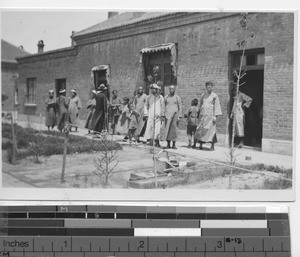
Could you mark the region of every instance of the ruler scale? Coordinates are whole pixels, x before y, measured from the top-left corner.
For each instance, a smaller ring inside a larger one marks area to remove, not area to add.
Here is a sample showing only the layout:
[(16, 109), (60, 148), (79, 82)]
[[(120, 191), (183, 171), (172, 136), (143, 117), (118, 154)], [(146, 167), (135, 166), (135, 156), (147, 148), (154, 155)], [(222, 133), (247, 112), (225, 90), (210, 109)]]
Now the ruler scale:
[(278, 207), (274, 208), (250, 207), (185, 207), (163, 206), (124, 206), (94, 205), (90, 206), (82, 205), (70, 205), (68, 206), (0, 206), (0, 256), (17, 257), (108, 257), (112, 256), (121, 257), (238, 257), (284, 257), (291, 256), (289, 218), (287, 209)]

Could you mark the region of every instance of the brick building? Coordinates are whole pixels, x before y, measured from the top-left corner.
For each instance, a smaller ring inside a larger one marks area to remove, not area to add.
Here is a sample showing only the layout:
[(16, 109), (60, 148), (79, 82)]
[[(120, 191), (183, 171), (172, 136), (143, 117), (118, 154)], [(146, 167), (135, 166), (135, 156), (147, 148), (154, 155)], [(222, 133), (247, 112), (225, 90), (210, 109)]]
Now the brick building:
[[(44, 103), (49, 88), (57, 91), (64, 86), (69, 94), (71, 88), (76, 88), (84, 105), (86, 104), (92, 88), (104, 82), (110, 84), (110, 90), (117, 89), (120, 96), (132, 96), (134, 90), (140, 85), (148, 88), (147, 76), (152, 74), (153, 65), (161, 66), (161, 74), (157, 77), (164, 82), (163, 92), (167, 92), (168, 85), (177, 84), (177, 93), (183, 98), (183, 110), (187, 110), (192, 99), (199, 96), (205, 90), (204, 85), (206, 81), (214, 81), (215, 91), (220, 97), (223, 115), (218, 121), (219, 144), (225, 144), (228, 127), (227, 104), (229, 97), (229, 81), (233, 79), (232, 72), (239, 65), (241, 54), (237, 42), (243, 36), (240, 24), (241, 13), (156, 13), (128, 12), (115, 15), (95, 26), (71, 34), (72, 47), (35, 54), (18, 59), (20, 72), (19, 83), (22, 89), (19, 95), (19, 100), (22, 104), (21, 112), (39, 115), (44, 112)], [(243, 67), (247, 71), (241, 91), (252, 97), (254, 101), (251, 108), (246, 113), (246, 132), (245, 141), (246, 145), (260, 148), (264, 151), (291, 154), (293, 137), (293, 77), (294, 13), (249, 13), (247, 17), (248, 31), (253, 36), (248, 38)], [(82, 112), (80, 117), (84, 119), (86, 112)], [(183, 122), (181, 129), (185, 127)]]
[(2, 110), (5, 111), (10, 111), (10, 112), (14, 110), (14, 106), (16, 95), (16, 81), (18, 74), (18, 64), (15, 58), (23, 56), (30, 54), (28, 52), (24, 51), (23, 47), (17, 47), (2, 39), (1, 40), (1, 81), (2, 105)]

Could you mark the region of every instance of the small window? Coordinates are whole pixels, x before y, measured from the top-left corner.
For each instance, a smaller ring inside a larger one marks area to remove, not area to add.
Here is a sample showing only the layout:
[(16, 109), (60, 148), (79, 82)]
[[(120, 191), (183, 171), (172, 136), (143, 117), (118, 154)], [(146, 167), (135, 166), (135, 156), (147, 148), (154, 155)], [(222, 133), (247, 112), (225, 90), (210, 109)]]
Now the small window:
[(26, 103), (31, 104), (35, 104), (36, 102), (36, 78), (28, 78), (27, 81), (27, 86), (26, 91), (27, 89), (26, 96)]
[(257, 65), (264, 65), (264, 59), (265, 55), (263, 54), (258, 54), (257, 57)]
[(256, 55), (255, 54), (251, 54), (250, 56), (250, 54), (246, 56), (246, 64), (247, 66), (256, 65)]
[[(264, 53), (254, 53), (252, 52), (248, 53), (246, 52), (243, 59), (242, 66), (249, 66), (264, 65), (264, 57), (265, 57)], [(235, 69), (236, 69), (240, 66), (241, 58), (241, 53), (237, 53), (239, 54), (233, 54), (232, 60), (232, 64)]]

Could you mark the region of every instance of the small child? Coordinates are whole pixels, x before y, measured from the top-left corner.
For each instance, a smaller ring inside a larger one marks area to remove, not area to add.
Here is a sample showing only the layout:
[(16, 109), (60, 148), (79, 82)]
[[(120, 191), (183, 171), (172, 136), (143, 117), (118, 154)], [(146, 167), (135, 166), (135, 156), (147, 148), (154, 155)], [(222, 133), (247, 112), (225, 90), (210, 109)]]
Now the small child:
[[(194, 137), (199, 121), (200, 108), (198, 107), (198, 103), (199, 103), (198, 99), (193, 99), (191, 103), (191, 107), (188, 109), (187, 114), (184, 115), (185, 118), (187, 118), (187, 126), (188, 144), (188, 148), (196, 148), (196, 145), (197, 141)], [(192, 144), (192, 140), (193, 142), (193, 147)]]
[(138, 123), (139, 113), (134, 110), (133, 104), (131, 104), (129, 105), (130, 117), (128, 135), (130, 143), (132, 142), (130, 141), (137, 141), (138, 138), (137, 137), (136, 133), (135, 133), (138, 126)]

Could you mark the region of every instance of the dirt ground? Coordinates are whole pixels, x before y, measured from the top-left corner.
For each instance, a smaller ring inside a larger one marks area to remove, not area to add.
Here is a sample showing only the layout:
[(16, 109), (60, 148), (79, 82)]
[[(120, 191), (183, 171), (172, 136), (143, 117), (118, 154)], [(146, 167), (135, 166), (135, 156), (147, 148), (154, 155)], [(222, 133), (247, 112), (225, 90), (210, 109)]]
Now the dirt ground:
[[(101, 188), (103, 187), (98, 176), (94, 172), (96, 171), (94, 159), (100, 156), (96, 153), (94, 154), (75, 154), (67, 156), (67, 160), (65, 174), (65, 182), (61, 185), (62, 159), (62, 155), (57, 155), (46, 157), (40, 157), (41, 164), (36, 164), (29, 158), (20, 160), (18, 164), (14, 165), (3, 162), (3, 187), (28, 187), (51, 188)], [(118, 151), (117, 165), (112, 175), (109, 180), (109, 188), (128, 188), (128, 181), (132, 172), (150, 170), (152, 170), (153, 166), (152, 155), (150, 149), (146, 148), (142, 145), (136, 146), (123, 145), (123, 150)], [(223, 172), (223, 167), (218, 167), (206, 162), (205, 165), (200, 165), (193, 174), (193, 178), (187, 180), (181, 184), (177, 184), (171, 188), (186, 189), (227, 189), (229, 186), (229, 176)], [(264, 189), (264, 183), (266, 179), (273, 182), (277, 179), (266, 175), (275, 175), (269, 172), (255, 173), (248, 173), (242, 172), (232, 177), (232, 189)]]

